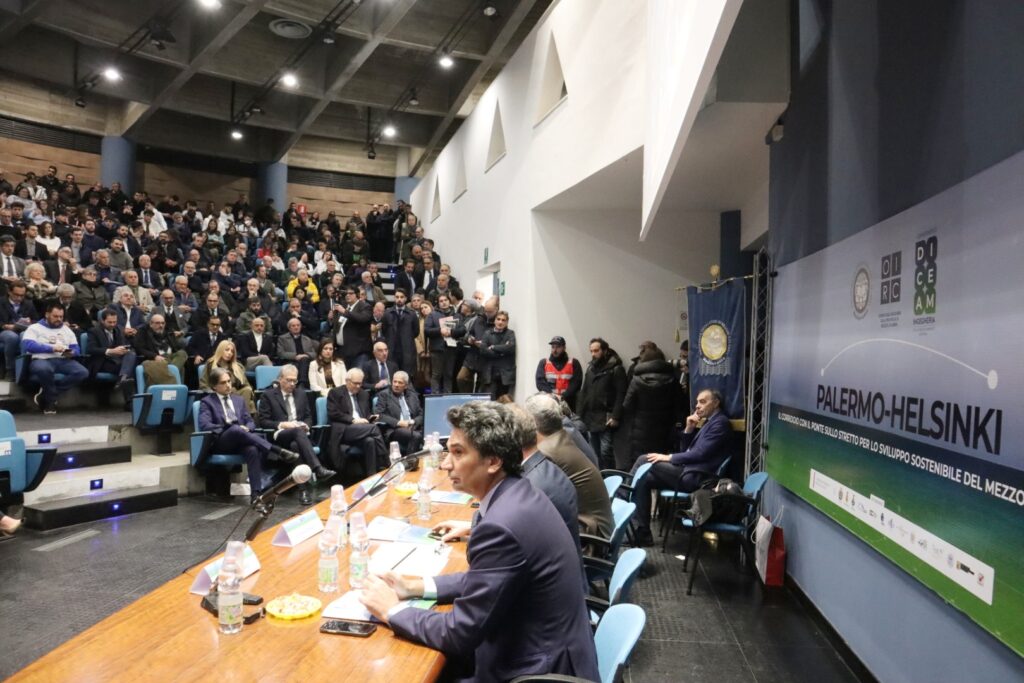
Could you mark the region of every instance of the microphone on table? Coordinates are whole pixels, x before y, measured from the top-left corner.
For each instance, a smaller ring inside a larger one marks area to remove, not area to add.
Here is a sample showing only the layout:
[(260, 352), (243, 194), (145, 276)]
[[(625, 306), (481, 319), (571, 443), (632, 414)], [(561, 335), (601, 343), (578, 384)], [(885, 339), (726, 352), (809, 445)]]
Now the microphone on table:
[(252, 504), (252, 507), (266, 504), (275, 500), (278, 496), (296, 486), (308, 482), (312, 476), (312, 470), (307, 464), (300, 464), (294, 468), (290, 476), (278, 482), (275, 486), (261, 494)]
[(361, 502), (376, 495), (386, 488), (394, 476), (390, 476), (398, 464), (406, 465), (416, 461), (422, 456), (430, 454), (430, 449), (423, 449), (414, 453), (405, 456), (391, 464), (377, 480), (374, 484), (348, 506), (347, 510), (350, 511)]

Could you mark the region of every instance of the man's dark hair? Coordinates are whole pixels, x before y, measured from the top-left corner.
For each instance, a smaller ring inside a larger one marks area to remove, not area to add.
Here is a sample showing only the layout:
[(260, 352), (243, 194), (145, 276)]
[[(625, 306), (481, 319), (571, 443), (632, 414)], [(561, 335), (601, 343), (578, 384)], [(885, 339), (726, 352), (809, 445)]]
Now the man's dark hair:
[(471, 445), (480, 452), (481, 457), (498, 457), (502, 462), (502, 468), (508, 476), (517, 476), (521, 473), (522, 454), (518, 428), (512, 412), (496, 402), (488, 401), (472, 401), (448, 410), (447, 418), (453, 429), (458, 429), (464, 432)]
[(56, 309), (63, 311), (65, 311), (65, 306), (55, 299), (47, 301), (44, 308), (44, 314), (48, 314), (52, 311)]
[(687, 339), (688, 340), (683, 340), (680, 346), (680, 350), (683, 351), (689, 351), (689, 340)]
[(603, 352), (607, 353), (609, 349), (609, 345), (607, 341), (599, 337), (595, 337), (590, 340), (588, 344), (598, 343), (600, 347)]
[(712, 398), (717, 402), (720, 408), (724, 409), (724, 398), (722, 394), (718, 389), (711, 388), (707, 388), (702, 390), (701, 389), (701, 393), (705, 391), (711, 394)]
[(101, 313), (100, 320), (104, 320), (107, 318), (112, 316), (117, 317), (117, 313), (114, 309), (110, 308), (105, 308)]
[(645, 349), (639, 356), (639, 361), (644, 362), (658, 360), (665, 361), (665, 355), (658, 347)]

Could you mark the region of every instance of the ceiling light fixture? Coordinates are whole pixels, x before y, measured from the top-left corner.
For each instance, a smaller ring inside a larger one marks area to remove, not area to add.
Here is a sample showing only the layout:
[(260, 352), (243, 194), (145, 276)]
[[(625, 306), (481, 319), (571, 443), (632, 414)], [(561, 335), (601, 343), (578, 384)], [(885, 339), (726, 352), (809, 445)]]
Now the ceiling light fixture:
[(410, 94), (409, 104), (412, 106), (418, 106), (420, 103), (417, 92), (416, 88), (412, 88)]
[(110, 82), (117, 82), (122, 80), (122, 75), (118, 69), (114, 66), (108, 66), (103, 70), (103, 75), (106, 80)]
[(294, 73), (286, 72), (281, 76), (280, 81), (282, 85), (288, 88), (295, 88), (298, 84), (298, 80)]
[(483, 14), (488, 17), (493, 17), (497, 15), (497, 8), (493, 5), (486, 5), (483, 9)]
[(205, 9), (210, 10), (215, 10), (220, 9), (222, 5), (221, 0), (198, 0), (199, 5)]
[(371, 160), (376, 159), (376, 152), (372, 141), (369, 145), (367, 153), (367, 158)]
[(439, 59), (438, 62), (441, 67), (445, 69), (450, 69), (454, 65), (454, 61), (452, 57), (447, 53), (443, 53)]
[(242, 140), (244, 136), (241, 130), (237, 129), (233, 129), (230, 134), (232, 139), (237, 141)]
[(397, 131), (393, 125), (388, 124), (382, 129), (382, 133), (384, 137), (391, 138), (395, 137)]

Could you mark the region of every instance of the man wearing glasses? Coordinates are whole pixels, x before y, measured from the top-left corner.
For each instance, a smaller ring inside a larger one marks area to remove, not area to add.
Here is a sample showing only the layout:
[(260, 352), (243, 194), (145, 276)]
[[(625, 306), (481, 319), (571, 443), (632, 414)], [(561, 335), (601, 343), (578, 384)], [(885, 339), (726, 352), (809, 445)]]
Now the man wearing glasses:
[(246, 461), (252, 501), (256, 499), (265, 488), (269, 488), (269, 479), (264, 486), (263, 467), (267, 454), (273, 452), (285, 463), (297, 463), (300, 455), (270, 442), (255, 432), (256, 426), (241, 397), (232, 393), (231, 375), (222, 368), (212, 369), (211, 376), (214, 392), (205, 396), (200, 403), (199, 430), (213, 432), (212, 450), (217, 453), (241, 454)]
[[(266, 429), (273, 429), (272, 443), (299, 453), (302, 461), (312, 469), (318, 481), (323, 482), (337, 474), (322, 465), (314, 450), (309, 434), (313, 418), (305, 392), (301, 390), (297, 391), (298, 369), (293, 365), (282, 366), (277, 384), (264, 392), (259, 402), (258, 414), (260, 425)], [(312, 482), (300, 486), (300, 504), (305, 507), (313, 504), (311, 493)]]

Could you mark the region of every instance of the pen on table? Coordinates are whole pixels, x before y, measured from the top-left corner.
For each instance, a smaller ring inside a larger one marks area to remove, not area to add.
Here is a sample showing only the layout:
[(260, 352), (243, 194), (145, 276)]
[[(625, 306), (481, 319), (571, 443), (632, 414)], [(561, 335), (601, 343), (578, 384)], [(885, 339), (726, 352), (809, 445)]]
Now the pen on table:
[(414, 553), (416, 549), (415, 546), (392, 567), (392, 571), (393, 571)]

